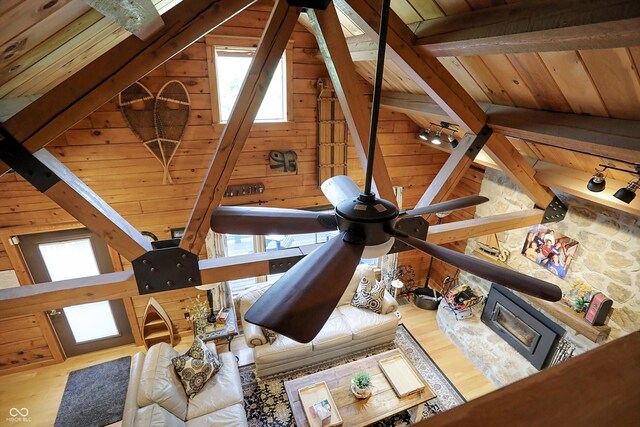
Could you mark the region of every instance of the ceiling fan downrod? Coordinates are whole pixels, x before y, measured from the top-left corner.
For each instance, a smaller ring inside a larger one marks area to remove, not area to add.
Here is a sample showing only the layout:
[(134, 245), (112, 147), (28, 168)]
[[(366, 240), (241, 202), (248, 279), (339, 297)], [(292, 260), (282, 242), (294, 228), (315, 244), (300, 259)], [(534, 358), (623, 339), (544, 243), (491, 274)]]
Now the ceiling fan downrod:
[(381, 17), (380, 21), (378, 47), (377, 61), (372, 103), (368, 149), (364, 193), (360, 196), (363, 201), (372, 199), (376, 196), (371, 192), (373, 168), (379, 113), (381, 92), (384, 70), (384, 64), (390, 5), (390, 0), (382, 0)]

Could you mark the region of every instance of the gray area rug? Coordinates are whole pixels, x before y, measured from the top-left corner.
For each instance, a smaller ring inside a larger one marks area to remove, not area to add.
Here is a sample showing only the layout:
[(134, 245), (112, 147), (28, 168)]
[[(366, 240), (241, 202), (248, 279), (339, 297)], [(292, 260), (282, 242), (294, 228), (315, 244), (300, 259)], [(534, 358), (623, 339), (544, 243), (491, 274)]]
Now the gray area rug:
[(118, 359), (71, 372), (68, 378), (55, 423), (55, 427), (75, 427), (104, 426), (122, 420), (123, 413), (130, 371), (131, 356)]
[[(255, 364), (240, 367), (245, 407), (249, 426), (291, 426), (295, 425), (284, 386), (284, 382), (296, 378), (386, 351), (395, 348), (400, 348), (407, 356), (438, 397), (425, 404), (424, 417), (430, 417), (461, 404), (466, 401), (463, 397), (402, 323), (397, 329), (395, 342), (389, 344), (376, 347), (328, 361), (263, 379), (258, 379), (255, 374)], [(389, 426), (397, 427), (409, 425), (409, 415), (406, 410), (373, 425), (378, 427)]]

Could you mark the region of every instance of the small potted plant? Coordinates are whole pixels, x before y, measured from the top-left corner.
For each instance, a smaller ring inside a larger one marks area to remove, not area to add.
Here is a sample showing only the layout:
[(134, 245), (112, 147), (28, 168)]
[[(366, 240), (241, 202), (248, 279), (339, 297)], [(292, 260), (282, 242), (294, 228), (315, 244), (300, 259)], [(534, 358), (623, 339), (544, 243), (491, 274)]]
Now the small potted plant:
[(361, 399), (368, 398), (371, 394), (371, 377), (369, 373), (365, 372), (357, 372), (352, 378), (351, 391), (357, 398)]

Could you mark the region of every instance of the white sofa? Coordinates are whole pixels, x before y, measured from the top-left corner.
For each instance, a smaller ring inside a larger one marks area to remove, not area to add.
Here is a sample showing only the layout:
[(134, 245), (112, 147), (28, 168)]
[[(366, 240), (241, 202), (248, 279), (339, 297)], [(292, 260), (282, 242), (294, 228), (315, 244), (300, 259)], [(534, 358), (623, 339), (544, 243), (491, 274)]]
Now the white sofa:
[[(149, 427), (153, 426), (188, 427), (213, 426), (217, 427), (238, 426), (248, 426), (243, 402), (244, 398), (237, 364), (234, 354), (226, 352), (219, 355), (223, 365), (220, 371), (206, 383), (205, 388), (191, 399), (188, 398), (170, 360), (180, 354), (165, 342), (151, 346), (146, 354), (140, 352), (133, 356), (129, 381), (122, 423), (123, 427)], [(208, 348), (216, 352), (215, 344), (207, 344)]]
[(301, 344), (279, 334), (271, 345), (260, 327), (245, 321), (244, 316), (253, 303), (265, 292), (269, 285), (265, 285), (244, 293), (237, 298), (245, 339), (248, 346), (253, 348), (253, 352), (257, 376), (263, 377), (323, 361), (394, 340), (398, 322), (395, 312), (398, 307), (396, 300), (386, 291), (381, 314), (352, 306), (351, 301), (362, 277), (366, 275), (370, 282), (376, 281), (373, 267), (366, 265), (360, 265), (336, 308), (318, 335), (309, 343)]

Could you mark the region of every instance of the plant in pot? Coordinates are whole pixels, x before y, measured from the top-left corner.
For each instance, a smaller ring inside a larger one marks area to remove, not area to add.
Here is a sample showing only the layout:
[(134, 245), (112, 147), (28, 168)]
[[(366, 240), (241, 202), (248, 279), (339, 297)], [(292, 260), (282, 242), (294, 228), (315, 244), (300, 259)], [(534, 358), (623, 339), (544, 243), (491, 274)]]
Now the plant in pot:
[(354, 395), (358, 398), (362, 399), (367, 398), (371, 395), (371, 375), (366, 372), (357, 372), (352, 378), (351, 390)]

